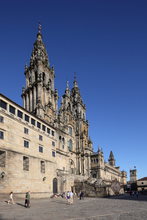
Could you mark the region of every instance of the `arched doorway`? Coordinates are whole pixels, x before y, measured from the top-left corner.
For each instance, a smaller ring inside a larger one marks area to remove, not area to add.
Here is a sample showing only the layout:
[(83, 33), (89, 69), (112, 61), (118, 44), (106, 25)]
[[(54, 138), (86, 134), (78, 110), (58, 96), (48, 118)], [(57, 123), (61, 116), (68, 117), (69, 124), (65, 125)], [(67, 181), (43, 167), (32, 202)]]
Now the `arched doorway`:
[(54, 178), (53, 181), (53, 191), (54, 195), (56, 193), (58, 193), (57, 182), (57, 178)]

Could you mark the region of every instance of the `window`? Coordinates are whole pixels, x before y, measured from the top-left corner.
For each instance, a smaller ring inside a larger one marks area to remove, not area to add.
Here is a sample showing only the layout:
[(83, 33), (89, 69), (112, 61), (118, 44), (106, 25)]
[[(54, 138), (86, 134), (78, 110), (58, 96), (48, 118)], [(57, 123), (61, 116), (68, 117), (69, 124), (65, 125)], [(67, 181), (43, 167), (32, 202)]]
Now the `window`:
[(29, 122), (29, 116), (25, 114), (25, 121)]
[(71, 152), (72, 148), (72, 142), (71, 138), (68, 142), (68, 148)]
[(35, 126), (35, 121), (32, 117), (31, 120), (31, 124)]
[(27, 134), (29, 133), (29, 130), (28, 129), (24, 127), (24, 133)]
[(0, 167), (5, 167), (6, 153), (5, 151), (1, 151), (0, 149)]
[(55, 157), (55, 151), (52, 151), (52, 156)]
[(19, 109), (17, 112), (17, 116), (20, 118), (23, 118), (23, 114)]
[(64, 149), (64, 145), (62, 145), (62, 149)]
[(55, 146), (55, 142), (53, 140), (52, 142), (52, 146)]
[(15, 108), (14, 107), (10, 105), (9, 108), (9, 112), (13, 114), (15, 114)]
[(41, 123), (37, 122), (37, 127), (40, 128), (41, 128)]
[(72, 127), (69, 127), (69, 135), (72, 135)]
[(54, 131), (52, 129), (52, 136), (54, 136)]
[(25, 156), (23, 156), (23, 170), (28, 171), (29, 171), (29, 158)]
[(41, 146), (39, 146), (39, 152), (43, 153), (43, 147)]
[(7, 103), (2, 100), (0, 100), (0, 107), (7, 110)]
[(4, 121), (4, 117), (2, 116), (0, 116), (0, 122), (3, 123)]
[(39, 136), (39, 140), (41, 140), (42, 142), (43, 138), (40, 134)]
[(41, 173), (45, 173), (45, 161), (41, 161), (40, 164), (41, 169)]
[(24, 140), (24, 147), (29, 148), (29, 141)]
[(46, 126), (44, 125), (42, 125), (42, 130), (45, 131), (46, 130)]
[(51, 129), (47, 128), (47, 133), (50, 134), (50, 130)]
[(62, 138), (61, 137), (60, 135), (59, 138), (60, 142)]
[(2, 131), (0, 131), (0, 139), (4, 139), (4, 132)]

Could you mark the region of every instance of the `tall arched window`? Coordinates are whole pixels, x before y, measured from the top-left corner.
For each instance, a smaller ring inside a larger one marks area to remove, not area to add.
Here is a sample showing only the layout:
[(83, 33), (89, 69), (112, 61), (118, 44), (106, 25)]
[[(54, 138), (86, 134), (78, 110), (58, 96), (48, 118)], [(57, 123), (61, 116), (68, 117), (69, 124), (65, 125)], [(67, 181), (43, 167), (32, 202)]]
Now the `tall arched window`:
[(68, 148), (71, 152), (72, 151), (73, 145), (71, 138), (68, 142)]
[(69, 127), (69, 135), (72, 135), (72, 127)]

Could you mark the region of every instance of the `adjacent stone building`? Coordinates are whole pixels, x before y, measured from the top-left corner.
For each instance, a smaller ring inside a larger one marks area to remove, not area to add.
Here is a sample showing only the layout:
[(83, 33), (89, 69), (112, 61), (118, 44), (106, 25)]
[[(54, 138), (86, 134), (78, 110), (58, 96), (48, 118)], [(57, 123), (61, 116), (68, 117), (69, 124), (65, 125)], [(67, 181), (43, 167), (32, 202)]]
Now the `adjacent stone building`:
[[(81, 182), (87, 180), (91, 175), (98, 179), (100, 174), (103, 179), (106, 176), (111, 179), (109, 173), (111, 171), (115, 172), (118, 180), (122, 182), (123, 177), (110, 158), (110, 163), (106, 165), (103, 161), (102, 155), (98, 152), (97, 157), (99, 166), (95, 167), (93, 161), (96, 156), (93, 152), (92, 143), (88, 134), (88, 122), (86, 119), (86, 108), (81, 96), (76, 77), (74, 80), (72, 89), (69, 88), (68, 81), (59, 109), (58, 106), (58, 91), (54, 87), (54, 83), (55, 73), (54, 68), (50, 65), (48, 57), (42, 38), (41, 28), (39, 28), (37, 36), (31, 56), (29, 66), (25, 65), (25, 70), (26, 86), (22, 89), (23, 107), (22, 107), (0, 93), (0, 193), (7, 193), (11, 191), (20, 194), (30, 190), (33, 196), (43, 197), (73, 189), (74, 191), (75, 182)], [(101, 163), (99, 159), (101, 156)], [(107, 175), (105, 170), (107, 168)]]

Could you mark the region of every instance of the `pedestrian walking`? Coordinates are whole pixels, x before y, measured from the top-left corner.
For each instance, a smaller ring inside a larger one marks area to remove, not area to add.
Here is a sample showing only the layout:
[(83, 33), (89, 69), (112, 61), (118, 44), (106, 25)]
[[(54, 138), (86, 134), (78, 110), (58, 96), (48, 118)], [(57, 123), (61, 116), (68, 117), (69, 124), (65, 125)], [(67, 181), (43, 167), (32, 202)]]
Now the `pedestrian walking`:
[(25, 202), (25, 206), (26, 208), (30, 208), (30, 191), (28, 191), (27, 193), (26, 191)]
[(10, 192), (9, 197), (8, 203), (9, 205), (11, 201), (12, 204), (15, 204), (13, 197), (13, 192)]
[(72, 204), (73, 204), (73, 192), (71, 191), (69, 192), (70, 198), (69, 203)]
[(84, 199), (84, 193), (85, 192), (81, 191), (79, 196), (81, 201), (81, 199)]
[(68, 191), (66, 195), (67, 202), (70, 204), (70, 192)]

